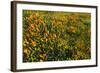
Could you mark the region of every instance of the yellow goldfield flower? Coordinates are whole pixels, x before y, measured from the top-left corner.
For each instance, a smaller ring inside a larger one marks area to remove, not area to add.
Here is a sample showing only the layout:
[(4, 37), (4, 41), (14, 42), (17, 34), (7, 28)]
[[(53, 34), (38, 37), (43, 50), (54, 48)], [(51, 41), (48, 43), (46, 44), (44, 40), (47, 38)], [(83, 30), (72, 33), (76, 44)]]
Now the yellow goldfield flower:
[(28, 48), (24, 48), (24, 53), (28, 55), (29, 53), (30, 55), (30, 50)]
[(36, 13), (37, 18), (39, 15), (39, 13)]
[(75, 33), (76, 32), (76, 28), (75, 27), (71, 27), (69, 31)]
[(54, 34), (52, 35), (56, 38), (57, 37), (56, 34)]
[(42, 58), (44, 58), (44, 56), (42, 54), (38, 55)]
[(46, 54), (41, 54), (39, 55), (43, 60), (45, 58)]
[(40, 59), (40, 62), (42, 62), (44, 61)]

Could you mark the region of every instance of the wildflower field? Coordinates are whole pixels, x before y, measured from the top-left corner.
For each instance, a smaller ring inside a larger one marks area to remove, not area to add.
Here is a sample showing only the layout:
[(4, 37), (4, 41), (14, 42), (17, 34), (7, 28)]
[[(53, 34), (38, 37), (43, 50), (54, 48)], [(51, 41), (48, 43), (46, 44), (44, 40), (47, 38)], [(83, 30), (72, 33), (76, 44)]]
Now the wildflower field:
[(64, 12), (52, 11), (48, 11), (30, 10), (23, 10), (23, 17), (22, 15), (23, 21), (23, 42), (22, 40), (23, 46), (23, 62), (36, 62), (53, 61), (78, 60), (82, 60), (91, 59), (91, 14), (89, 13), (70, 12)]

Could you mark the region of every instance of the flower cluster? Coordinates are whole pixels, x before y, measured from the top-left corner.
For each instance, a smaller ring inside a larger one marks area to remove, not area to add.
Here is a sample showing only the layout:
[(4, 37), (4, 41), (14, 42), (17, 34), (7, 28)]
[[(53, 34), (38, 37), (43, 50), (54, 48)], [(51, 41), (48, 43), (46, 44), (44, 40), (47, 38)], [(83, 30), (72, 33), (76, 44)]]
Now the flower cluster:
[(23, 10), (23, 46), (23, 62), (34, 62), (51, 61), (56, 61), (71, 60), (75, 60), (90, 59), (91, 57), (91, 40), (91, 15), (88, 13), (69, 12), (65, 12), (47, 11), (43, 11), (27, 10)]

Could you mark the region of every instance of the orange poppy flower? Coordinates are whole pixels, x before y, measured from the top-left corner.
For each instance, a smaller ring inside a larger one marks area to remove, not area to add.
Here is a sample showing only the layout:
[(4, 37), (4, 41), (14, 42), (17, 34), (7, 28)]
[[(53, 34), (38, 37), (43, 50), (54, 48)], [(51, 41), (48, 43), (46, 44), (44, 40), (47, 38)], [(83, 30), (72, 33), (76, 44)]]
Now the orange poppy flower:
[(30, 21), (33, 17), (33, 15), (30, 15), (29, 19)]
[(44, 23), (42, 19), (40, 19), (40, 23), (43, 24)]
[(31, 29), (34, 29), (34, 24), (32, 24), (30, 25)]
[(34, 41), (33, 40), (31, 44), (33, 45), (31, 46), (36, 46), (36, 42)]

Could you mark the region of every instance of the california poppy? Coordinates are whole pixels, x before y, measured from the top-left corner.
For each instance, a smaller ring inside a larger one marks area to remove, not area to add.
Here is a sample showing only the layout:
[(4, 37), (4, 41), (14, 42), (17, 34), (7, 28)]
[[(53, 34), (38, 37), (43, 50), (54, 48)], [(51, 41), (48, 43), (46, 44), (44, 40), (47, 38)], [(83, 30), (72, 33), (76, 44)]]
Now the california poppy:
[(36, 42), (34, 41), (33, 40), (31, 44), (33, 45), (31, 46), (36, 46)]

